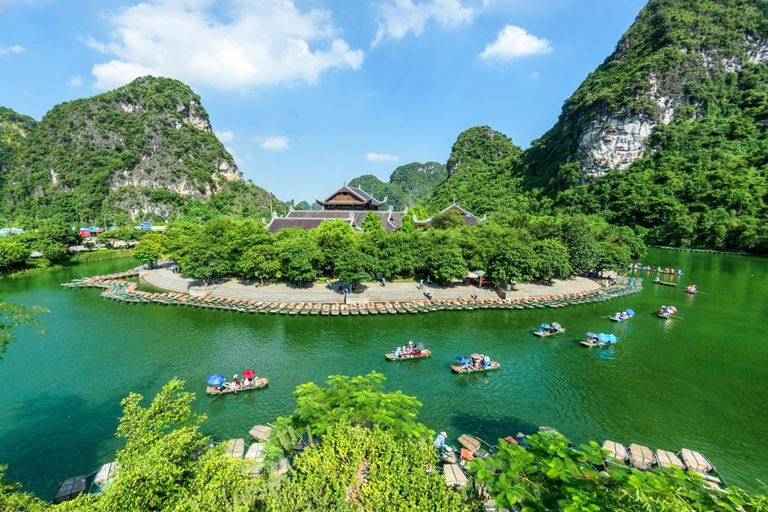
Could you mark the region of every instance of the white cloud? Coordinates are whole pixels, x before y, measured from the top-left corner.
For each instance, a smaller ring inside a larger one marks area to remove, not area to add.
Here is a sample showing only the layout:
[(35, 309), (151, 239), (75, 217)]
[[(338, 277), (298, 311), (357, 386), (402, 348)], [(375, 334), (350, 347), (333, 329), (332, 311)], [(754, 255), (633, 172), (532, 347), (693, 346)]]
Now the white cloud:
[(206, 85), (220, 89), (242, 89), (254, 86), (316, 82), (323, 71), (334, 68), (360, 69), (364, 56), (363, 51), (351, 48), (345, 40), (337, 37), (338, 29), (332, 24), (330, 11), (316, 9), (301, 12), (290, 0), (272, 0), (221, 2), (214, 0), (148, 0), (129, 7), (110, 20), (114, 26), (109, 43), (90, 39), (85, 42), (95, 50), (113, 56), (112, 60), (92, 66), (92, 73), (96, 78), (96, 86), (103, 89), (120, 86), (139, 76), (149, 74), (172, 77), (187, 82)]
[(400, 159), (397, 156), (388, 154), (382, 154), (371, 152), (366, 155), (366, 160), (373, 162), (396, 162)]
[(518, 26), (512, 25), (507, 25), (500, 31), (496, 41), (487, 45), (485, 49), (479, 56), (484, 59), (489, 60), (502, 60), (509, 61), (526, 56), (551, 53), (553, 50), (551, 43), (546, 39), (537, 37), (529, 33), (524, 29)]
[(27, 50), (19, 45), (14, 45), (9, 47), (7, 46), (0, 45), (0, 57), (7, 56), (13, 54), (19, 54)]
[(276, 151), (280, 151), (285, 150), (290, 148), (289, 143), (288, 137), (282, 136), (275, 136), (269, 137), (261, 136), (257, 136), (253, 138), (253, 140), (260, 143), (260, 147), (264, 149)]
[(537, 79), (540, 77), (540, 73), (537, 71), (533, 72), (528, 76), (532, 79)]
[(414, 4), (412, 0), (390, 0), (379, 6), (379, 16), (380, 20), (377, 33), (371, 46), (375, 46), (385, 38), (394, 39), (401, 39), (411, 32), (418, 36), (422, 33), (426, 24), (430, 19), (434, 19), (443, 26), (452, 27), (470, 23), (475, 15), (472, 8), (464, 7), (460, 0), (436, 0), (426, 1)]
[(231, 131), (215, 131), (216, 136), (218, 137), (221, 142), (226, 143), (232, 142), (234, 139), (234, 133)]
[(83, 82), (83, 79), (79, 76), (71, 76), (67, 84), (71, 87), (78, 87), (82, 86)]

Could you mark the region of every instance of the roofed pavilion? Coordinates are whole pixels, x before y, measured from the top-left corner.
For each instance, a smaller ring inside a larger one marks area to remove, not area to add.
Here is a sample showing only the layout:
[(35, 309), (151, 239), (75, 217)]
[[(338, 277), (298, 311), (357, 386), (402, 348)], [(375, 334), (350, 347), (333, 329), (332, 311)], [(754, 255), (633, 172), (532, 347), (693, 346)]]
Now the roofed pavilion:
[(353, 211), (378, 211), (387, 201), (386, 196), (383, 201), (375, 199), (372, 195), (357, 187), (344, 186), (338, 190), (324, 201), (315, 197), (316, 202), (323, 207), (324, 211), (338, 210)]

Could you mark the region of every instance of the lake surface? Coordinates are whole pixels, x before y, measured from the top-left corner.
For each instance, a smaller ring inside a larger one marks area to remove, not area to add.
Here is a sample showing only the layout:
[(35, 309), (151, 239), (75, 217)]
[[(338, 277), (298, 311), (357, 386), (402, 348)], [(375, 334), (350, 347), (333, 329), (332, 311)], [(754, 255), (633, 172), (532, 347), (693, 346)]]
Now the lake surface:
[[(217, 439), (244, 437), (253, 425), (266, 423), (293, 410), (293, 388), (306, 381), (324, 382), (329, 374), (359, 375), (375, 370), (386, 375), (388, 390), (400, 389), (423, 402), (420, 420), (433, 430), (446, 430), (454, 441), (463, 431), (491, 440), (550, 424), (578, 443), (609, 438), (627, 444), (634, 442), (677, 451), (685, 446), (705, 453), (720, 470), (727, 482), (754, 490), (768, 478), (768, 341), (764, 328), (768, 321), (768, 259), (652, 250), (643, 262), (686, 270), (680, 286), (696, 283), (704, 293), (689, 297), (678, 289), (654, 285), (646, 278), (643, 292), (609, 302), (556, 309), (487, 311), (368, 317), (296, 317), (257, 315), (157, 305), (135, 305), (103, 300), (96, 289), (64, 289), (59, 284), (76, 277), (125, 270), (131, 261), (102, 262), (16, 280), (0, 280), (0, 290), (9, 302), (43, 305), (52, 311), (42, 317), (47, 332), (41, 341), (31, 329), (23, 328), (0, 362), (0, 463), (9, 464), (7, 477), (49, 500), (61, 479), (95, 470), (102, 463), (111, 461), (121, 445), (114, 435), (121, 412), (119, 401), (132, 390), (150, 398), (173, 376), (186, 380), (188, 388), (197, 393), (196, 410), (209, 416), (202, 429)], [(216, 372), (229, 376), (248, 367), (271, 380), (267, 389), (211, 400), (204, 393), (206, 375)], [(477, 351), (485, 353), (502, 363), (500, 372), (482, 375), (453, 375), (448, 367), (455, 357)], [(433, 359), (387, 364), (382, 355), (409, 340), (422, 341), (433, 351)], [(577, 338), (587, 331), (614, 332), (620, 339), (615, 351), (579, 347)], [(539, 340), (530, 333), (541, 322), (560, 321), (569, 331), (563, 335)], [(628, 307), (639, 313), (627, 323), (614, 324), (605, 317)], [(661, 304), (676, 304), (679, 318), (663, 321), (654, 314)]]

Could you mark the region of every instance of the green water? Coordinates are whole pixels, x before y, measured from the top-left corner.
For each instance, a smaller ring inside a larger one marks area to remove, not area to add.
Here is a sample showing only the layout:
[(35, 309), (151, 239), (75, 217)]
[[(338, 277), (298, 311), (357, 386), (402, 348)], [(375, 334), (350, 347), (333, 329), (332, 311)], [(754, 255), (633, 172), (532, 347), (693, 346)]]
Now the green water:
[[(292, 317), (255, 315), (156, 305), (132, 305), (102, 300), (96, 290), (63, 289), (58, 284), (78, 276), (124, 270), (131, 262), (103, 262), (23, 279), (0, 281), (0, 289), (8, 301), (46, 306), (52, 313), (43, 317), (47, 330), (44, 341), (25, 328), (0, 362), (0, 462), (9, 464), (8, 477), (44, 498), (50, 498), (61, 479), (95, 470), (100, 463), (111, 461), (120, 444), (114, 435), (120, 413), (119, 400), (132, 390), (151, 397), (173, 376), (184, 379), (198, 395), (196, 410), (209, 415), (203, 429), (216, 438), (245, 437), (254, 424), (267, 422), (292, 411), (294, 386), (307, 381), (323, 382), (329, 373), (360, 374), (375, 370), (386, 374), (388, 387), (418, 396), (424, 404), (420, 419), (434, 430), (446, 430), (452, 438), (468, 431), (489, 440), (550, 424), (577, 442), (608, 439), (675, 450), (687, 447), (706, 453), (730, 483), (753, 489), (768, 478), (768, 343), (762, 328), (768, 321), (768, 259), (652, 250), (644, 262), (687, 270), (681, 284), (697, 283), (704, 293), (690, 297), (676, 289), (646, 283), (642, 293), (604, 303), (551, 310), (458, 312), (372, 317)], [(268, 389), (210, 400), (204, 393), (205, 376), (216, 371), (229, 376), (248, 367), (271, 379)], [(482, 351), (502, 363), (502, 370), (490, 375), (453, 376), (448, 367), (456, 355)], [(425, 342), (433, 352), (433, 359), (400, 364), (384, 362), (383, 353), (410, 339)], [(588, 331), (615, 332), (620, 342), (615, 350), (586, 349), (578, 345), (576, 337)], [(569, 329), (565, 335), (541, 340), (531, 335), (531, 328), (555, 319)], [(639, 314), (627, 323), (615, 324), (603, 317), (623, 308), (634, 308)], [(663, 321), (654, 314), (661, 304), (676, 304), (681, 318)]]

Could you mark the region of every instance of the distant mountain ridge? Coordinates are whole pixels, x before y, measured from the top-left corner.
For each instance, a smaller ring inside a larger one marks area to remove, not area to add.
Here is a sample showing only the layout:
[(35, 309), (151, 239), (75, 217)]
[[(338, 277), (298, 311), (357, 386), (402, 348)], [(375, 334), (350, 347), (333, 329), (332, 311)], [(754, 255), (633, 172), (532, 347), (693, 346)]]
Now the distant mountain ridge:
[(263, 189), (245, 184), (233, 158), (212, 132), (208, 116), (197, 95), (184, 83), (166, 78), (142, 77), (114, 91), (57, 105), (33, 126), (27, 119), (12, 121), (15, 126), (26, 126), (27, 133), (16, 147), (13, 163), (7, 163), (12, 145), (0, 140), (2, 173), (6, 177), (1, 193), (3, 209), (8, 216), (19, 218), (56, 218), (83, 222), (119, 218), (123, 220), (169, 219), (196, 202), (215, 205), (222, 212), (256, 212), (267, 208), (270, 196)]
[(445, 166), (436, 162), (429, 162), (425, 163), (413, 162), (396, 168), (391, 175), (388, 183), (383, 182), (373, 175), (363, 175), (349, 181), (350, 186), (359, 187), (381, 200), (387, 197), (387, 204), (392, 206), (396, 210), (402, 210), (410, 208), (418, 204), (442, 182), (446, 179), (447, 175)]

